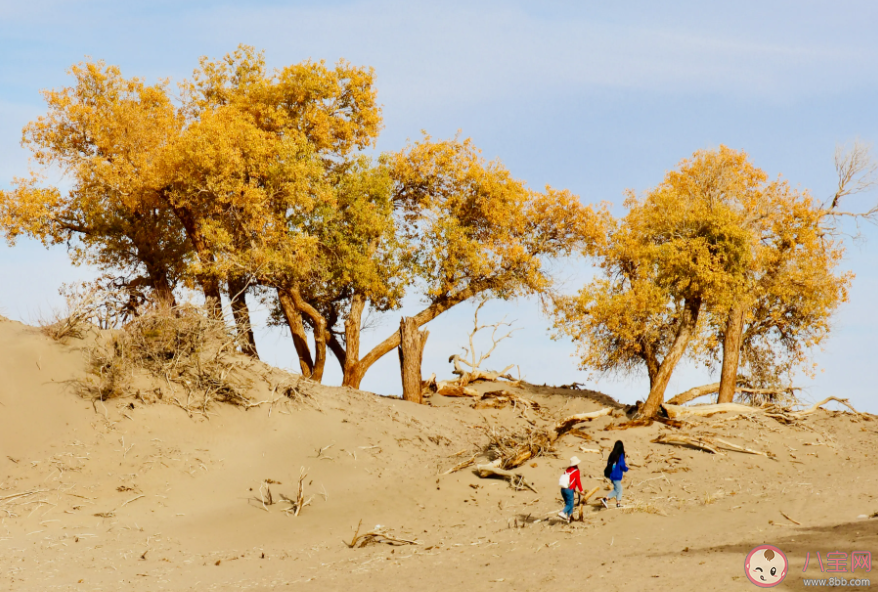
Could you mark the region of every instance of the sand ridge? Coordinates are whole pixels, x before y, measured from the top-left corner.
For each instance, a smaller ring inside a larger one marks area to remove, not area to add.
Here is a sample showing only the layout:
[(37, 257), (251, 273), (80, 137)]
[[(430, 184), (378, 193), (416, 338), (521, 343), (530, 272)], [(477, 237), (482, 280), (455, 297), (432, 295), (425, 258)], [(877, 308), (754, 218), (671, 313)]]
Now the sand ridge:
[[(622, 408), (582, 426), (582, 437), (566, 435), (556, 443), (556, 457), (539, 457), (520, 468), (540, 493), (513, 490), (505, 481), (479, 478), (469, 469), (443, 474), (486, 443), (485, 429), (516, 431), (545, 426), (569, 414), (597, 410), (613, 401), (597, 393), (530, 386), (504, 387), (541, 405), (541, 415), (515, 408), (477, 408), (469, 398), (432, 397), (424, 407), (355, 390), (297, 382), (304, 398), (246, 409), (225, 404), (214, 406), (208, 417), (192, 416), (165, 402), (146, 404), (133, 397), (93, 405), (74, 394), (73, 382), (84, 374), (81, 340), (61, 345), (20, 322), (2, 321), (0, 329), (0, 580), (8, 590), (399, 590), (574, 590), (587, 586), (601, 590), (723, 590), (751, 588), (742, 575), (745, 552), (761, 542), (787, 546), (792, 572), (801, 571), (805, 552), (866, 549), (878, 539), (875, 462), (878, 422), (839, 411), (820, 411), (792, 428), (765, 417), (692, 419), (684, 432), (772, 452), (775, 458), (729, 452), (721, 455), (650, 442), (658, 435), (674, 429), (660, 424), (625, 430), (609, 429), (625, 421)], [(557, 478), (571, 454), (580, 456), (585, 487), (606, 486), (601, 474), (608, 450), (617, 438), (624, 439), (631, 468), (624, 481), (626, 510), (604, 510), (592, 502), (582, 523), (564, 524), (554, 516), (561, 507)], [(351, 550), (347, 545), (361, 520), (364, 529), (378, 529), (421, 544), (396, 546), (381, 544)], [(302, 467), (308, 471), (303, 493), (312, 501), (296, 518), (284, 512), (285, 503), (263, 506), (267, 484), (275, 501), (295, 494), (297, 478)], [(801, 589), (800, 579), (791, 577), (777, 589)], [(498, 388), (484, 382), (475, 386), (481, 391)]]

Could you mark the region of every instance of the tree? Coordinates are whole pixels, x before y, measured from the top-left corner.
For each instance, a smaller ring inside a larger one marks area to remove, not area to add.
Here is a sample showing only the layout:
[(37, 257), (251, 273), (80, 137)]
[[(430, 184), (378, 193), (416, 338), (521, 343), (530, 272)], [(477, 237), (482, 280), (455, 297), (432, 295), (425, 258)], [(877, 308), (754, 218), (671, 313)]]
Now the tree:
[(744, 380), (751, 386), (778, 387), (780, 377), (805, 364), (808, 350), (820, 344), (829, 332), (831, 317), (839, 305), (847, 300), (847, 289), (854, 275), (835, 271), (845, 252), (838, 231), (838, 219), (848, 217), (873, 221), (878, 213), (878, 206), (860, 213), (839, 211), (843, 201), (872, 188), (877, 167), (866, 145), (856, 142), (848, 148), (837, 147), (835, 158), (838, 186), (833, 196), (821, 205), (807, 194), (791, 190), (785, 182), (764, 183), (755, 202), (740, 201), (739, 205), (747, 213), (746, 222), (749, 229), (756, 234), (758, 255), (747, 279), (748, 289), (729, 311), (722, 331), (722, 370), (718, 402), (731, 402), (739, 380), (739, 356), (743, 355), (744, 366), (747, 370)]
[(48, 113), (24, 129), (24, 144), (32, 150), (35, 162), (42, 167), (58, 167), (71, 179), (72, 187), (68, 192), (40, 187), (38, 174), (16, 181), (14, 190), (0, 194), (0, 219), (4, 233), (10, 241), (23, 234), (40, 239), (47, 245), (66, 243), (75, 264), (88, 263), (105, 270), (121, 270), (129, 287), (147, 286), (159, 301), (174, 303), (174, 287), (183, 280), (190, 246), (178, 222), (155, 198), (155, 188), (162, 183), (156, 155), (181, 126), (163, 83), (149, 86), (137, 78), (124, 79), (116, 67), (97, 62), (80, 64), (70, 68), (76, 85), (57, 91), (44, 91), (43, 95), (49, 107)]
[(630, 194), (625, 203), (629, 213), (611, 227), (607, 242), (598, 246), (597, 259), (604, 275), (591, 281), (574, 297), (556, 297), (554, 307), (556, 335), (568, 335), (578, 343), (581, 368), (602, 371), (630, 372), (645, 365), (650, 381), (650, 393), (639, 413), (648, 417), (656, 414), (673, 371), (692, 344), (700, 341), (704, 310), (727, 309), (744, 294), (746, 272), (752, 264), (752, 236), (741, 223), (740, 212), (726, 203), (728, 194), (747, 192), (760, 180), (760, 173), (746, 164), (746, 155), (722, 148), (717, 151), (699, 151), (666, 176), (663, 182), (641, 200)]
[[(552, 283), (542, 264), (548, 258), (568, 255), (578, 248), (586, 249), (602, 235), (605, 213), (582, 205), (574, 194), (549, 188), (543, 193), (530, 190), (498, 162), (486, 163), (469, 140), (434, 141), (427, 137), (390, 157), (388, 162), (394, 182), (394, 203), (399, 216), (398, 236), (404, 252), (409, 258), (427, 307), (411, 317), (411, 329), (419, 328), (454, 306), (477, 296), (506, 299), (545, 291)], [(344, 385), (358, 387), (367, 370), (378, 360), (400, 345), (400, 333), (395, 331), (361, 358), (351, 344), (359, 342), (359, 309), (352, 308), (346, 319), (346, 351)], [(368, 300), (365, 294), (353, 293), (359, 307)]]

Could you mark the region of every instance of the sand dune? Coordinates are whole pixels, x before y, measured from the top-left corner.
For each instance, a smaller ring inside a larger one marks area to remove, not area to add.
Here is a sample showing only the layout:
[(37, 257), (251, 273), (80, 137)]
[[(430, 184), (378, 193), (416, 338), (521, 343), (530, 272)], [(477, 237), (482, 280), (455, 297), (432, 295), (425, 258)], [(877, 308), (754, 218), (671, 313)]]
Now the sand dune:
[[(792, 428), (763, 417), (718, 416), (694, 419), (680, 431), (771, 452), (775, 458), (730, 452), (721, 455), (650, 442), (659, 434), (676, 430), (659, 424), (619, 431), (610, 428), (626, 421), (621, 407), (602, 394), (551, 388), (504, 387), (541, 405), (541, 413), (513, 408), (474, 408), (472, 399), (433, 396), (424, 407), (359, 391), (315, 385), (293, 376), (302, 397), (248, 408), (217, 404), (205, 416), (188, 414), (165, 399), (148, 405), (133, 396), (94, 405), (75, 394), (75, 381), (85, 375), (82, 349), (89, 341), (54, 342), (32, 327), (0, 320), (0, 588), (11, 590), (520, 590), (727, 590), (752, 588), (744, 575), (744, 558), (751, 547), (768, 542), (786, 550), (791, 572), (778, 589), (802, 589), (802, 569), (807, 552), (871, 550), (878, 539), (878, 521), (868, 517), (878, 510), (876, 421), (844, 412), (820, 411)], [(519, 469), (540, 493), (513, 489), (504, 480), (480, 478), (469, 469), (443, 474), (486, 443), (485, 430), (520, 431), (550, 426), (561, 417), (609, 406), (619, 409), (558, 440), (556, 458), (540, 456)], [(601, 475), (608, 450), (618, 437), (625, 441), (631, 470), (625, 478), (626, 509), (604, 510), (593, 502), (584, 509), (584, 521), (568, 525), (553, 517), (561, 507), (557, 481), (568, 457), (579, 455), (586, 487), (606, 484)], [(380, 543), (352, 550), (347, 544), (362, 520), (362, 531), (376, 530), (419, 544), (397, 546)], [(293, 517), (280, 494), (294, 499), (300, 469), (308, 471), (303, 493), (311, 503)], [(483, 382), (474, 386), (481, 392), (499, 387)], [(820, 577), (813, 564), (805, 575)], [(275, 503), (267, 505), (267, 486)]]

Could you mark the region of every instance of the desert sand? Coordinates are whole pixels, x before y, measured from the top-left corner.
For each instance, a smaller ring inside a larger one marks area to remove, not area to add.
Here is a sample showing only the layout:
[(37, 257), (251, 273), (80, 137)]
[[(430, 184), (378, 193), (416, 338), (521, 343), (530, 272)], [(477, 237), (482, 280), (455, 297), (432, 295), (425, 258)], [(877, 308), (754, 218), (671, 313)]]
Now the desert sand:
[[(298, 396), (271, 398), (272, 368), (256, 400), (271, 401), (249, 408), (217, 403), (206, 414), (188, 413), (164, 398), (136, 395), (93, 404), (77, 395), (73, 384), (84, 376), (83, 341), (54, 342), (33, 327), (5, 320), (0, 321), (0, 590), (99, 591), (438, 590), (502, 591), (549, 590), (756, 590), (744, 575), (744, 558), (752, 547), (769, 542), (786, 552), (791, 570), (777, 590), (804, 590), (803, 577), (823, 577), (814, 560), (816, 552), (878, 550), (878, 466), (878, 420), (844, 410), (823, 409), (789, 427), (767, 417), (720, 414), (707, 418), (689, 418), (679, 430), (659, 423), (622, 430), (611, 429), (627, 421), (622, 404), (593, 391), (477, 383), (479, 393), (503, 388), (540, 405), (540, 412), (518, 406), (486, 407), (470, 398), (431, 397), (424, 406), (350, 389), (319, 386), (292, 375)], [(487, 443), (486, 431), (517, 433), (547, 426), (571, 414), (609, 408), (614, 410), (556, 441), (554, 456), (536, 457), (518, 469), (538, 492), (475, 475), (472, 466), (447, 474)], [(583, 521), (569, 524), (556, 518), (561, 506), (558, 478), (572, 454), (581, 457), (584, 487), (608, 491), (602, 468), (616, 438), (625, 441), (630, 469), (625, 478), (625, 509), (602, 509), (595, 495), (583, 509)], [(720, 454), (652, 442), (659, 434), (672, 433), (715, 438), (773, 455), (768, 457), (725, 450)], [(417, 544), (349, 546), (360, 523), (360, 533), (375, 531)], [(305, 505), (297, 516), (281, 495), (295, 499), (302, 468)], [(802, 573), (807, 552), (812, 557), (809, 570)]]

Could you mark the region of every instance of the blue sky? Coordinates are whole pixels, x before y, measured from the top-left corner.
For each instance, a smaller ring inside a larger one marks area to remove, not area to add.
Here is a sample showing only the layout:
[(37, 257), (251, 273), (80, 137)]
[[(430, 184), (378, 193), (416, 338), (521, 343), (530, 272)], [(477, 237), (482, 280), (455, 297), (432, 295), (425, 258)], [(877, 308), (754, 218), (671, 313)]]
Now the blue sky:
[[(858, 137), (870, 143), (878, 139), (875, 99), (878, 88), (878, 2), (775, 1), (624, 3), (515, 2), (199, 2), (0, 1), (0, 186), (28, 170), (28, 154), (19, 147), (21, 127), (45, 111), (38, 90), (68, 85), (67, 68), (87, 56), (120, 65), (126, 75), (177, 80), (189, 75), (201, 55), (221, 56), (242, 42), (265, 50), (268, 63), (278, 67), (306, 59), (345, 60), (374, 67), (386, 125), (377, 148), (393, 151), (425, 130), (435, 137), (470, 136), (489, 158), (500, 158), (516, 176), (539, 188), (547, 184), (570, 189), (587, 202), (621, 202), (623, 189), (646, 190), (692, 151), (724, 144), (747, 151), (758, 166), (822, 197), (831, 193), (835, 182), (832, 157), (836, 144)], [(815, 381), (802, 378), (806, 398), (849, 396), (858, 406), (878, 412), (878, 365), (873, 363), (878, 316), (871, 301), (878, 290), (878, 231), (863, 226), (861, 240), (849, 243), (847, 266), (857, 273), (849, 301), (839, 313), (831, 339), (814, 357), (821, 369)], [(529, 381), (559, 384), (579, 381), (629, 402), (646, 395), (646, 377), (619, 378), (591, 376), (576, 370), (573, 344), (548, 339), (549, 322), (534, 301), (488, 304), (483, 320), (516, 319), (521, 331), (500, 346), (492, 359), (496, 366), (517, 363)], [(72, 268), (62, 248), (48, 250), (23, 240), (14, 250), (0, 245), (0, 313), (26, 321), (59, 304), (57, 285), (88, 276), (89, 270)], [(431, 324), (423, 371), (448, 374), (447, 358), (465, 343), (474, 307), (464, 305)], [(265, 360), (280, 366), (294, 366), (288, 334), (262, 328), (258, 344)], [(390, 354), (365, 377), (364, 388), (386, 393), (400, 392), (396, 357)], [(686, 366), (673, 379), (667, 395), (713, 379), (701, 370)], [(588, 276), (582, 265), (560, 269), (565, 286), (573, 291)], [(369, 346), (397, 326), (396, 314), (363, 338)], [(331, 359), (327, 382), (337, 383), (341, 376)], [(414, 298), (403, 313), (413, 313), (420, 304)], [(874, 194), (862, 197), (863, 206), (878, 199)]]

